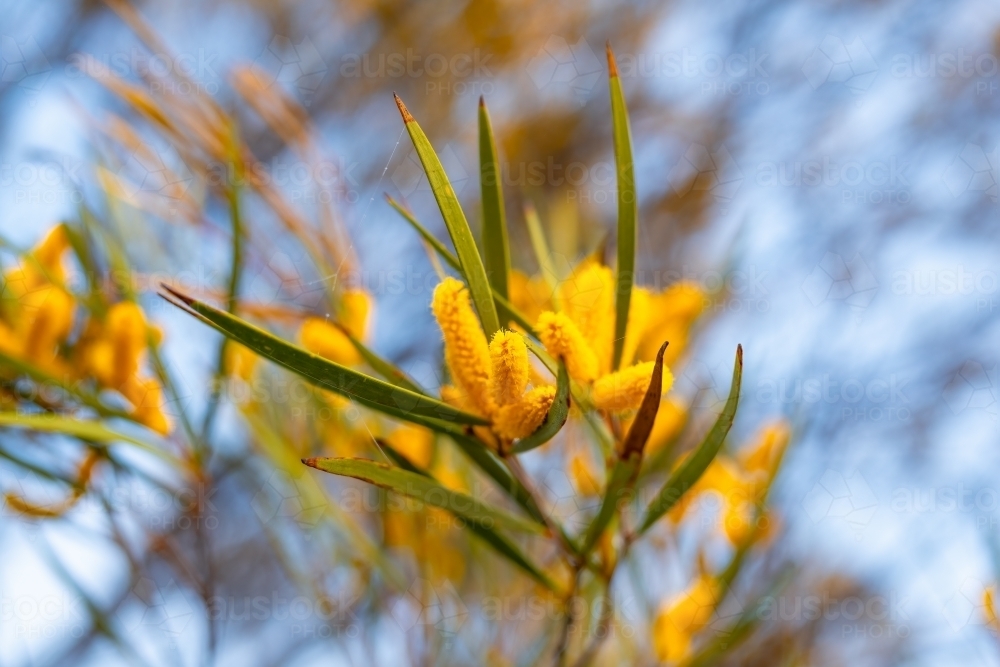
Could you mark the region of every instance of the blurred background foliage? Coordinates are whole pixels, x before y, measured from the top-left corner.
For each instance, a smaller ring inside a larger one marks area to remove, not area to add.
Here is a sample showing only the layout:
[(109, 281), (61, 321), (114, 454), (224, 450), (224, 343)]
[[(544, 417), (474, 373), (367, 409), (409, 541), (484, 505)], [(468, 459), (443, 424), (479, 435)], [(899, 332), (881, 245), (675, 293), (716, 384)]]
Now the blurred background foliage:
[[(982, 2), (752, 3), (711, 8), (689, 3), (241, 3), (10, 2), (4, 3), (0, 93), (5, 304), (11, 304), (10, 271), (32, 272), (24, 253), (62, 220), (89, 240), (94, 265), (73, 245), (72, 287), (93, 297), (84, 312), (103, 317), (116, 304), (137, 302), (150, 322), (124, 318), (148, 345), (133, 344), (134, 378), (157, 382), (149, 406), (165, 418), (167, 465), (139, 450), (103, 446), (101, 433), (74, 439), (4, 427), (0, 650), (2, 664), (312, 664), (531, 664), (549, 661), (561, 615), (505, 610), (499, 623), (482, 601), (544, 599), (532, 585), (432, 511), (381, 512), (385, 498), (302, 471), (301, 456), (372, 453), (371, 436), (407, 438), (357, 407), (327, 398), (241, 352), (155, 297), (161, 280), (294, 338), (306, 317), (342, 319), (340, 296), (358, 287), (373, 295), (368, 344), (429, 389), (443, 384), (439, 334), (427, 306), (439, 273), (415, 234), (383, 199), (383, 192), (403, 202), (440, 238), (446, 234), (390, 95), (402, 96), (439, 151), (475, 230), (479, 223), (475, 114), (481, 94), (490, 105), (501, 156), (514, 266), (530, 276), (540, 272), (524, 212), (531, 204), (543, 221), (557, 273), (614, 241), (615, 191), (603, 42), (615, 44), (632, 121), (640, 205), (639, 283), (660, 289), (688, 279), (709, 297), (685, 354), (670, 361), (677, 379), (673, 395), (691, 419), (673, 447), (683, 452), (704, 433), (725, 397), (732, 348), (742, 341), (748, 354), (743, 406), (731, 440), (749, 444), (764, 420), (791, 419), (796, 439), (772, 494), (774, 531), (747, 561), (729, 596), (741, 610), (770, 599), (740, 642), (727, 643), (733, 616), (720, 611), (706, 634), (706, 664), (994, 664), (998, 660), (980, 595), (995, 575), (993, 540), (997, 518), (996, 262), (998, 9)], [(720, 571), (731, 556), (709, 502), (685, 533), (664, 532), (647, 550), (634, 551), (626, 579), (612, 591), (617, 627), (596, 664), (620, 661), (654, 661), (656, 608), (687, 587), (702, 568)], [(556, 505), (587, 490), (578, 451), (557, 442), (529, 466)], [(62, 411), (62, 400), (91, 415), (75, 385), (46, 394), (5, 363), (4, 402)], [(407, 439), (457, 488), (485, 492), (457, 452)], [(245, 234), (239, 299), (229, 305), (233, 197), (239, 199)], [(146, 442), (159, 419), (141, 416), (132, 406), (102, 403), (125, 435)], [(572, 639), (579, 653), (600, 626), (593, 612)], [(122, 389), (127, 378), (109, 378), (96, 389)]]

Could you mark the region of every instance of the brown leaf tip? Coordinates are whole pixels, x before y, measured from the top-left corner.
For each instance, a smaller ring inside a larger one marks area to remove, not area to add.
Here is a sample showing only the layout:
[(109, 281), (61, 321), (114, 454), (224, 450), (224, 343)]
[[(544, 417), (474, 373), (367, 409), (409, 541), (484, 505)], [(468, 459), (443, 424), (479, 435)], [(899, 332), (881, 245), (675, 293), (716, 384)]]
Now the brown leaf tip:
[(317, 468), (317, 458), (305, 458), (300, 461), (305, 465), (313, 468)]
[[(171, 296), (190, 306), (194, 303), (194, 299), (183, 294), (174, 289), (166, 283), (161, 282), (159, 287)], [(161, 296), (165, 296), (162, 293)]]
[(743, 351), (742, 344), (738, 344), (737, 351), (737, 359), (740, 366), (744, 365), (743, 364)]
[(403, 102), (399, 96), (394, 92), (394, 98), (405, 124), (409, 124), (415, 120), (408, 110)]
[(484, 97), (482, 94), (479, 99), (479, 106), (480, 108), (484, 108), (485, 106), (485, 102)]
[(606, 43), (606, 51), (608, 63), (609, 75), (611, 78), (618, 77), (618, 72), (615, 58), (609, 39)]

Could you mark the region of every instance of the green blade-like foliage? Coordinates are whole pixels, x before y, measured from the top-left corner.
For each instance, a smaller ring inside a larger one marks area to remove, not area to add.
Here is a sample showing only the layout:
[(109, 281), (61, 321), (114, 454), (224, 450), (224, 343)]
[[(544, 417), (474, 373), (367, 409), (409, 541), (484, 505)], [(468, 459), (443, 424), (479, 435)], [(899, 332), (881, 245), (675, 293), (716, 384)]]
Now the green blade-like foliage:
[(612, 518), (631, 501), (633, 488), (641, 466), (644, 448), (651, 432), (661, 402), (662, 392), (663, 359), (668, 343), (664, 342), (658, 351), (648, 387), (632, 424), (622, 443), (616, 463), (612, 470), (598, 514), (589, 527), (584, 539), (582, 549), (583, 553), (588, 553), (597, 541)]
[(559, 431), (565, 423), (568, 417), (570, 405), (570, 386), (568, 374), (565, 363), (560, 361), (559, 366), (556, 393), (552, 404), (544, 421), (534, 433), (518, 441), (511, 450), (515, 453), (523, 453), (539, 447), (553, 438)]
[(743, 356), (742, 346), (738, 346), (729, 396), (723, 409), (706, 438), (671, 476), (648, 507), (639, 531), (640, 535), (646, 531), (681, 499), (699, 479), (718, 453), (733, 423), (738, 406), (742, 376)]
[(134, 436), (122, 433), (109, 428), (101, 422), (49, 414), (20, 414), (12, 412), (0, 412), (0, 427), (22, 428), (27, 430), (72, 436), (93, 443), (109, 445), (119, 442), (129, 443), (160, 458), (176, 463), (176, 459), (163, 449)]
[(449, 232), (473, 301), (488, 340), (500, 329), (499, 322), (487, 274), (466, 217), (441, 162), (425, 134), (398, 96), (396, 101), (403, 119)]
[(488, 278), (494, 291), (504, 297), (508, 297), (508, 278), (510, 270), (510, 255), (498, 154), (489, 114), (482, 96), (479, 105), (479, 144), (480, 172), (483, 224), (482, 241), (485, 266)]
[(302, 460), (306, 465), (328, 473), (355, 478), (445, 510), (471, 523), (488, 529), (499, 528), (544, 535), (546, 528), (540, 524), (522, 519), (499, 509), (491, 507), (468, 495), (449, 489), (430, 477), (398, 467), (365, 459), (351, 458), (312, 458)]
[(289, 343), (230, 314), (184, 295), (164, 285), (163, 289), (181, 302), (174, 304), (199, 318), (225, 335), (241, 343), (252, 351), (303, 377), (315, 385), (350, 398), (367, 407), (404, 420), (426, 425), (427, 419), (464, 424), (488, 424), (482, 418), (466, 413), (438, 400), (380, 380), (328, 360)]
[(376, 353), (365, 345), (341, 325), (334, 323), (349, 340), (367, 364), (386, 380), (392, 384), (425, 396), (429, 394), (404, 372), (393, 364)]
[(617, 225), (617, 270), (615, 312), (615, 332), (612, 367), (616, 369), (620, 366), (628, 319), (634, 275), (637, 240), (637, 201), (630, 126), (625, 99), (614, 56), (609, 43), (607, 49), (613, 130), (613, 136), (617, 181), (618, 218)]

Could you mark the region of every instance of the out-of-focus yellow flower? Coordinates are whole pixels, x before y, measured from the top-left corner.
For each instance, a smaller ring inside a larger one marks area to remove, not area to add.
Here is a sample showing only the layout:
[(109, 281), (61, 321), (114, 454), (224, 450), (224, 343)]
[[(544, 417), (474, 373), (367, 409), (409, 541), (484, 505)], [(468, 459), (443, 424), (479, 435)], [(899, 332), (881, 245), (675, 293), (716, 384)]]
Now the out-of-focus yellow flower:
[(598, 376), (598, 364), (596, 356), (573, 321), (566, 314), (547, 311), (539, 316), (536, 327), (539, 338), (550, 354), (564, 359), (570, 376), (581, 382), (591, 382)]
[(654, 316), (653, 309), (654, 297), (648, 289), (637, 286), (633, 290), (631, 296), (628, 321), (624, 343), (621, 362), (623, 366), (630, 366), (635, 360), (640, 342), (649, 327), (649, 323)]
[(491, 366), (490, 387), (493, 400), (499, 407), (519, 401), (527, 387), (529, 376), (529, 364), (527, 348), (522, 335), (516, 332), (500, 330), (494, 336), (489, 347)]
[(356, 338), (362, 340), (366, 338), (371, 307), (371, 297), (364, 289), (348, 289), (343, 292), (340, 305), (341, 313), (340, 322), (349, 333)]
[(581, 263), (567, 280), (559, 285), (559, 303), (561, 308), (575, 324), (597, 358), (598, 373), (605, 374), (610, 371), (614, 332), (615, 284), (614, 274), (611, 269), (591, 259)]
[(495, 414), (493, 427), (495, 432), (504, 439), (511, 440), (526, 437), (535, 431), (545, 419), (555, 397), (556, 388), (552, 386), (541, 386), (534, 388), (522, 397), (513, 403), (499, 407)]
[(721, 500), (721, 524), (722, 532), (733, 545), (740, 545), (751, 536), (756, 517), (757, 505), (763, 485), (757, 476), (749, 474), (745, 471), (732, 459), (719, 455), (712, 462), (698, 481), (671, 509), (668, 515), (675, 524), (682, 521), (688, 510), (702, 494), (712, 492), (718, 494)]
[(520, 271), (512, 270), (509, 275), (509, 296), (511, 302), (529, 322), (534, 322), (543, 311), (552, 309), (552, 289), (545, 279), (539, 276), (530, 278)]
[(703, 574), (698, 577), (689, 587), (664, 603), (661, 607), (654, 621), (652, 643), (658, 658), (663, 662), (676, 663), (690, 656), (693, 637), (709, 623), (718, 599), (719, 587), (714, 578)]
[(93, 320), (89, 323), (80, 345), (79, 356), (82, 374), (94, 377), (101, 386), (120, 392), (133, 406), (132, 416), (139, 422), (164, 435), (170, 431), (170, 422), (162, 410), (164, 402), (161, 387), (156, 379), (141, 376), (141, 368), (151, 334), (155, 342), (163, 337), (161, 331), (148, 323), (141, 307), (133, 302), (120, 302), (110, 307), (102, 322)]
[(19, 267), (6, 273), (3, 278), (5, 301), (3, 309), (4, 321), (0, 321), (0, 350), (11, 356), (22, 358), (52, 374), (65, 375), (68, 369), (58, 353), (72, 330), (75, 310), (74, 298), (61, 286), (65, 279), (64, 255), (69, 246), (65, 228), (58, 224), (26, 256)]
[(226, 356), (225, 365), (226, 373), (249, 383), (251, 381), (259, 359), (257, 355), (248, 348), (241, 344), (230, 340), (226, 346)]
[(398, 452), (419, 468), (427, 469), (431, 462), (433, 455), (434, 434), (428, 429), (423, 427), (407, 424), (398, 428), (389, 435), (387, 439), (390, 445)]
[(983, 613), (986, 624), (995, 631), (1000, 630), (1000, 620), (997, 615), (995, 604), (995, 585), (989, 585), (984, 588), (982, 597)]
[(744, 469), (750, 474), (770, 474), (774, 466), (789, 442), (791, 433), (789, 424), (783, 420), (763, 426), (755, 442), (751, 447), (740, 451), (739, 460)]
[(491, 416), (495, 409), (489, 385), (491, 362), (489, 349), (483, 331), (473, 310), (465, 286), (458, 280), (447, 277), (435, 288), (432, 300), (432, 310), (442, 332), (444, 340), (445, 359), (454, 382), (469, 399), (476, 412), (483, 416)]
[(309, 351), (336, 363), (344, 365), (355, 365), (361, 363), (361, 358), (354, 345), (341, 329), (323, 318), (309, 317), (302, 324), (299, 331), (299, 340), (301, 345)]
[(691, 326), (704, 309), (706, 304), (706, 297), (703, 290), (695, 283), (681, 282), (671, 286), (658, 295), (653, 295), (648, 305), (650, 316), (638, 346), (638, 359), (643, 360), (652, 360), (664, 340), (669, 340), (670, 344), (665, 354), (665, 363), (674, 363), (685, 350)]
[(576, 452), (571, 458), (569, 464), (569, 471), (570, 477), (578, 493), (584, 496), (595, 496), (600, 494), (601, 488), (597, 472), (589, 456), (584, 452)]
[[(642, 362), (618, 372), (605, 375), (593, 383), (592, 398), (595, 406), (599, 409), (614, 412), (621, 412), (638, 408), (649, 386), (654, 367), (654, 362)], [(663, 368), (662, 391), (669, 391), (673, 383), (673, 376), (669, 369)]]
[(687, 410), (684, 405), (674, 399), (667, 399), (661, 402), (654, 424), (645, 448), (645, 453), (648, 457), (658, 452), (679, 434), (687, 418)]

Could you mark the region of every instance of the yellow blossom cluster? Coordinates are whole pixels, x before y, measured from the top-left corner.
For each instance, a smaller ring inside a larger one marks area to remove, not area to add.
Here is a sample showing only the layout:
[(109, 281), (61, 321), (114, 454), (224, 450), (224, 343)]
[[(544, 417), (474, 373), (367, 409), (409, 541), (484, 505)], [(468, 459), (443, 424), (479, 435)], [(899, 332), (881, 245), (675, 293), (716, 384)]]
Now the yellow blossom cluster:
[(314, 317), (306, 318), (299, 331), (299, 340), (303, 347), (312, 352), (341, 365), (356, 365), (362, 362), (361, 357), (351, 339), (363, 340), (366, 336), (371, 305), (370, 295), (362, 289), (348, 289), (342, 294), (338, 320), (339, 326), (324, 318)]
[(102, 314), (90, 314), (75, 345), (70, 344), (77, 308), (76, 300), (66, 287), (65, 256), (70, 246), (65, 226), (59, 225), (48, 232), (38, 245), (26, 255), (21, 266), (4, 274), (4, 299), (0, 322), (0, 352), (23, 361), (58, 379), (95, 380), (100, 388), (119, 392), (131, 403), (133, 419), (162, 434), (170, 431), (170, 423), (163, 411), (162, 389), (155, 378), (142, 375), (143, 359), (151, 338), (157, 344), (162, 336), (159, 330), (149, 325), (141, 308), (133, 302), (124, 301), (112, 305)]
[(432, 311), (443, 334), (446, 362), (455, 386), (442, 388), (442, 398), (492, 421), (492, 432), (507, 441), (528, 436), (544, 421), (555, 395), (555, 387), (548, 385), (539, 385), (529, 390), (530, 368), (526, 344), (520, 333), (502, 330), (495, 333), (489, 344), (474, 312), (465, 285), (453, 278), (445, 278), (435, 289), (432, 301)]

